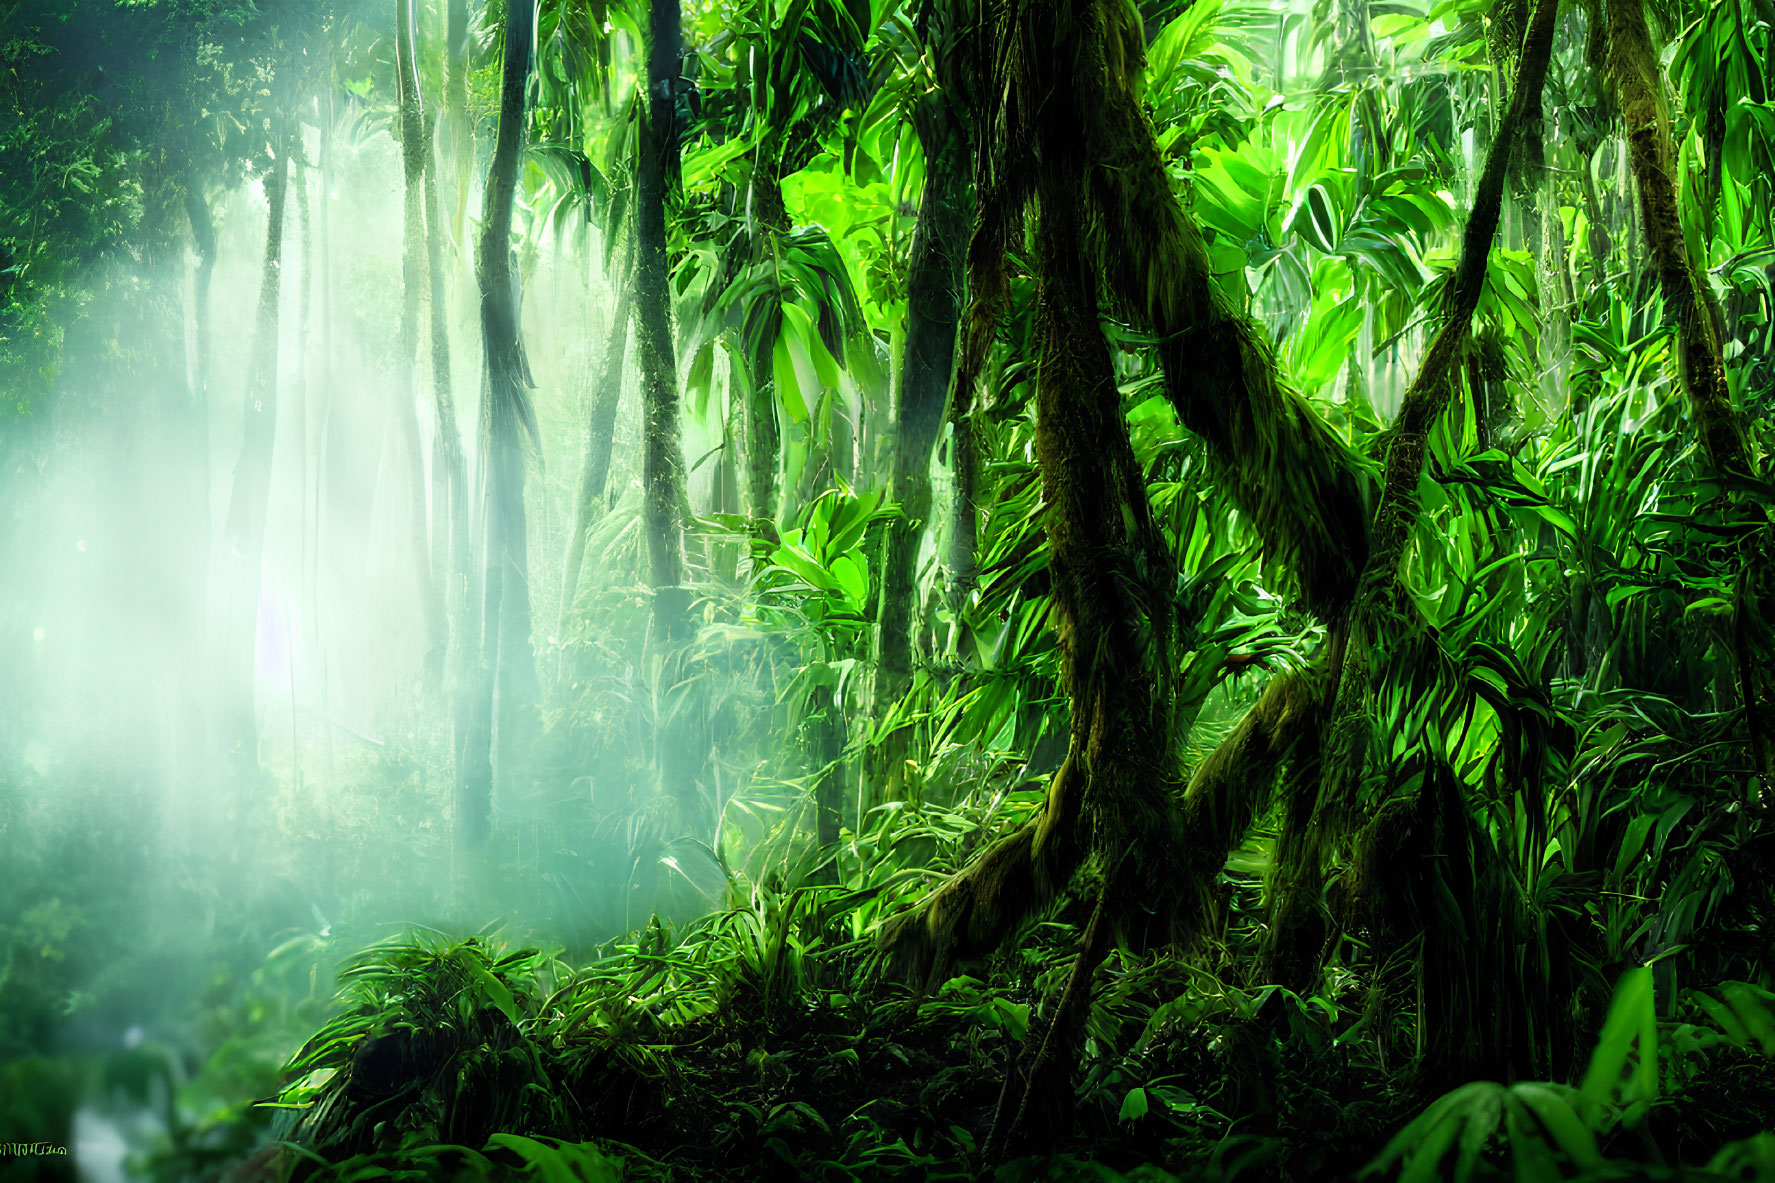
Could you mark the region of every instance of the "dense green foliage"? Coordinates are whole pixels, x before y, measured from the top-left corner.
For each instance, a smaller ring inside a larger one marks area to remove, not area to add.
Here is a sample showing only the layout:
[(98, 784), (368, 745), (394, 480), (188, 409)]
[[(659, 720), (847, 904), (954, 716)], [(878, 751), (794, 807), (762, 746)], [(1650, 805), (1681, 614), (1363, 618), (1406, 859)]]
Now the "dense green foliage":
[[(23, 0), (0, 23), (0, 669), (0, 942), (0, 1140), (70, 1146), (89, 1172), (110, 1152), (142, 1178), (1438, 1178), (1775, 1180), (1775, 292), (1775, 9), (1764, 0), (722, 0), (718, 2), (511, 0)], [(5, 1151), (0, 1179), (66, 1178), (68, 1159)]]

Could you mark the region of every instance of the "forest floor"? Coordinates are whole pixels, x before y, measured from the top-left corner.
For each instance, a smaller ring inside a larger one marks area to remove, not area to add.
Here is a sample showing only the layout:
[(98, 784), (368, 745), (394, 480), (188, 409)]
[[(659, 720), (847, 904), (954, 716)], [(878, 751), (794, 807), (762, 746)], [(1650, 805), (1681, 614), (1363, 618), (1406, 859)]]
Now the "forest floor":
[[(1637, 1111), (1601, 1122), (1591, 1150), (1570, 1141), (1550, 1113), (1535, 1130), (1519, 1130), (1506, 1087), (1430, 1078), (1403, 1048), (1372, 1037), (1387, 1002), (1353, 986), (1341, 998), (1230, 986), (1174, 957), (1114, 954), (1099, 977), (1071, 1111), (1027, 1120), (1006, 1163), (987, 1163), (983, 1154), (1006, 1072), (1067, 967), (1078, 920), (1065, 910), (1034, 927), (1019, 947), (923, 996), (874, 976), (864, 945), (843, 943), (831, 917), (788, 896), (705, 920), (672, 939), (657, 925), (578, 968), (529, 950), (506, 953), (485, 942), (406, 937), (365, 950), (343, 970), (345, 1006), (292, 1061), (275, 1107), (253, 1106), (175, 1143), (147, 1164), (159, 1179), (427, 1178), (670, 1179), (1122, 1179), (1310, 1180), (1348, 1178), (1392, 1149), (1387, 1176), (1398, 1170), (1401, 1129), (1452, 1086), (1471, 1103), (1432, 1157), (1406, 1166), (1405, 1178), (1766, 1178), (1775, 1139), (1775, 1061), (1680, 1025), (1667, 1038), (1663, 1093)], [(1750, 1174), (1700, 1170), (1722, 1147), (1743, 1139), (1766, 1160)], [(1487, 1152), (1451, 1176), (1437, 1167), (1456, 1134)], [(1526, 1138), (1554, 1172), (1521, 1174)], [(1593, 1041), (1587, 1040), (1572, 1070), (1581, 1075)]]

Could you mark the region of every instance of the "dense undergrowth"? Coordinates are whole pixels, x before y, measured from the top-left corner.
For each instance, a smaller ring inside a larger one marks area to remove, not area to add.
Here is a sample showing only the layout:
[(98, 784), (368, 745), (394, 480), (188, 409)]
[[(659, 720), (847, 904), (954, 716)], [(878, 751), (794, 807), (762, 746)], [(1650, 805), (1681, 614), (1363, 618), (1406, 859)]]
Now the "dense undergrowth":
[[(1622, 978), (1580, 1085), (1470, 1083), (1433, 1100), (1422, 1080), (1384, 1066), (1360, 1028), (1373, 1020), (1356, 990), (1303, 997), (1276, 988), (1239, 989), (1167, 960), (1118, 957), (1105, 974), (1090, 1016), (1075, 1130), (1047, 1132), (1043, 1154), (988, 1171), (979, 1156), (1006, 1064), (1064, 967), (1070, 925), (1046, 921), (1017, 954), (920, 997), (861, 975), (856, 892), (762, 890), (672, 939), (658, 924), (579, 969), (530, 949), (508, 952), (488, 938), (399, 937), (355, 953), (342, 974), (341, 1008), (287, 1064), (284, 1088), (252, 1110), (186, 1131), (144, 1164), (154, 1178), (1339, 1178), (1372, 1159), (1369, 1171), (1409, 1179), (1444, 1177), (1765, 1179), (1775, 1165), (1775, 994), (1744, 983), (1687, 993), (1659, 1019), (1650, 970), (1632, 970)], [(123, 1088), (128, 1066), (108, 1065), (108, 1085)]]

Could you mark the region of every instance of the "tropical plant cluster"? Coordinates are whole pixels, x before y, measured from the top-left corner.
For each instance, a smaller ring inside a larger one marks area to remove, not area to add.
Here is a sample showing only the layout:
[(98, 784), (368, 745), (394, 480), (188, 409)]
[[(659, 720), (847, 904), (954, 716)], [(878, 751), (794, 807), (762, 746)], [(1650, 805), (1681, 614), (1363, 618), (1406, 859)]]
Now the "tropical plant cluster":
[[(0, 470), (19, 505), (0, 555), (48, 554), (0, 613), (0, 659), (25, 672), (0, 705), (0, 933), (0, 1118), (66, 1142), (95, 1097), (146, 1113), (129, 1163), (154, 1179), (440, 1178), (1775, 1179), (1775, 426), (1775, 6), (1759, 0), (26, 0), (0, 15)], [(125, 979), (160, 956), (187, 966), (143, 1043)], [(204, 916), (202, 955), (177, 942), (179, 913)]]

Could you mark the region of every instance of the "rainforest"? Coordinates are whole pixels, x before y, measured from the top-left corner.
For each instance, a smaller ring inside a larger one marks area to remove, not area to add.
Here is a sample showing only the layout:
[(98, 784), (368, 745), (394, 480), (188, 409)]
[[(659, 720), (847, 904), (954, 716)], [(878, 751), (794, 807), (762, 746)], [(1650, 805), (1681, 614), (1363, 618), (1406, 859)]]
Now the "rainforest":
[(512, 1180), (1759, 1181), (1775, 1183), (1775, 13), (1772, 0), (9, 0), (0, 7), (0, 1181)]

